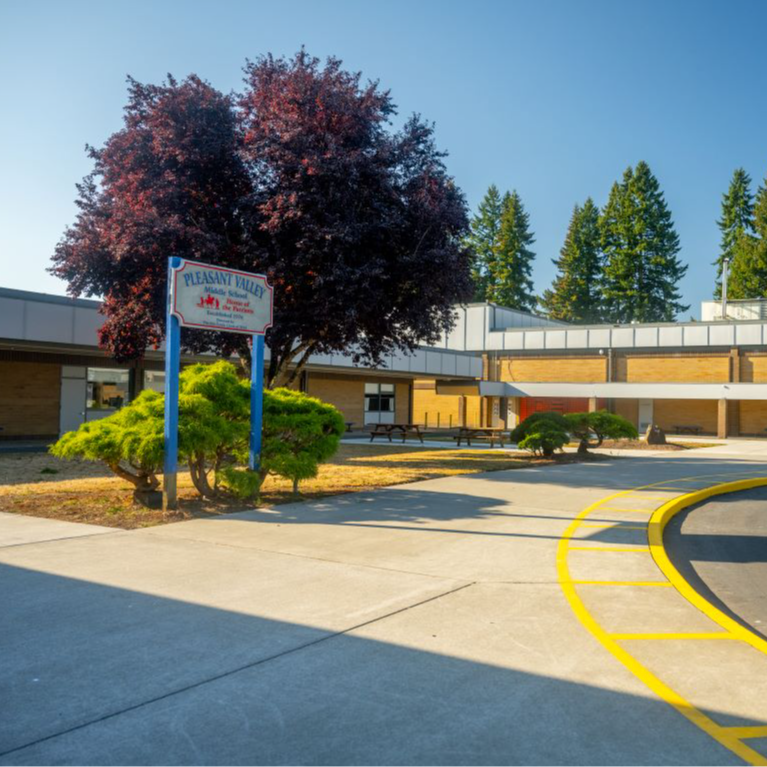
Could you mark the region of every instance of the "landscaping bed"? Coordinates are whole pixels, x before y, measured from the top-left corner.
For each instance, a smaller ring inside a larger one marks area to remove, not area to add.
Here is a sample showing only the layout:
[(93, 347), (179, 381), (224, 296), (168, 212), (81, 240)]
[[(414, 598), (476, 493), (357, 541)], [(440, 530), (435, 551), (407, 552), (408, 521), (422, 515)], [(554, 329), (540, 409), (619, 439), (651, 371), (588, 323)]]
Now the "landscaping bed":
[[(143, 507), (133, 501), (132, 486), (114, 475), (102, 464), (82, 461), (64, 461), (44, 453), (0, 453), (0, 511), (130, 529), (243, 510), (251, 504), (227, 495), (213, 501), (201, 499), (194, 489), (187, 472), (179, 473), (179, 510), (167, 513)], [(333, 459), (322, 465), (317, 478), (302, 482), (300, 500), (317, 498), (440, 477), (580, 461), (581, 457), (569, 453), (550, 459), (531, 458), (529, 454), (514, 452), (455, 450), (435, 450), (407, 445), (368, 446), (343, 444)], [(271, 476), (264, 483), (260, 505), (265, 506), (295, 501), (289, 480)], [(587, 456), (585, 460), (605, 460), (604, 456)]]

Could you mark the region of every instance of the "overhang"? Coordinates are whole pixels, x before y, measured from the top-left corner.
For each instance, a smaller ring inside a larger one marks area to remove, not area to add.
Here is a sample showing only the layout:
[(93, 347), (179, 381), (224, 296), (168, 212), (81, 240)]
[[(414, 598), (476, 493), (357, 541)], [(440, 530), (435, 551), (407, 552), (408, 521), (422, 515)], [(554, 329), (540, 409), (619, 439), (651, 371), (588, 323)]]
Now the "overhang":
[(478, 381), (474, 384), (448, 381), (437, 383), (437, 394), (463, 394), (469, 396), (574, 398), (623, 399), (736, 400), (767, 400), (767, 383), (627, 383), (623, 382), (601, 383), (539, 383)]

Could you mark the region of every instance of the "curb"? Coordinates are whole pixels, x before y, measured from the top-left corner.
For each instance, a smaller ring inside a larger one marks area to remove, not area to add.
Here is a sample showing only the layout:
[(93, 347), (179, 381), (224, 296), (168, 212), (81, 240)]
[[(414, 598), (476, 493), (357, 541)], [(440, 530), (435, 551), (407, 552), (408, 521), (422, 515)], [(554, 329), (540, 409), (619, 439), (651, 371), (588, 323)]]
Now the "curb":
[(767, 641), (724, 613), (698, 593), (684, 578), (675, 567), (668, 556), (663, 541), (663, 532), (670, 520), (684, 509), (715, 496), (750, 489), (767, 485), (767, 478), (762, 477), (724, 483), (683, 495), (664, 504), (653, 513), (648, 524), (648, 540), (651, 554), (656, 564), (676, 590), (694, 606), (732, 635), (749, 644), (757, 650), (767, 655)]

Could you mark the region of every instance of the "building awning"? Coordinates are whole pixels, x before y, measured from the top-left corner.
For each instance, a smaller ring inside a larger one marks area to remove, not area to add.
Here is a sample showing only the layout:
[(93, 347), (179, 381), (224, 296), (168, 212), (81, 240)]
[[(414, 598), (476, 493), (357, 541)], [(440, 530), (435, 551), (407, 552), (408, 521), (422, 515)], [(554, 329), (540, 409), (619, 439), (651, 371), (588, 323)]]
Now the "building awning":
[(736, 400), (767, 400), (767, 383), (630, 383), (622, 382), (600, 383), (558, 383), (554, 382), (540, 383), (477, 381), (439, 381), (437, 385), (437, 394), (475, 396), (623, 399)]

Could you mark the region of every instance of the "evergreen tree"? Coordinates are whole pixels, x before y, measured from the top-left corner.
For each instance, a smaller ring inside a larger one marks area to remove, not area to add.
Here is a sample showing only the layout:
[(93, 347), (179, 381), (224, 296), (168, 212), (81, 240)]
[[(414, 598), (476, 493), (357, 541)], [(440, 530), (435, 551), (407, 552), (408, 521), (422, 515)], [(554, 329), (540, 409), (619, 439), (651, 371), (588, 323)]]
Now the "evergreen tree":
[(528, 248), (535, 241), (533, 233), (529, 231), (529, 216), (525, 211), (520, 197), (515, 190), (512, 194), (506, 193), (503, 199), (498, 240), (498, 245), (489, 268), (489, 282), (487, 299), (500, 305), (525, 311), (532, 311), (538, 301), (533, 293), (533, 284), (531, 279), (532, 265), (535, 253)]
[(728, 297), (738, 299), (767, 297), (767, 178), (764, 185), (758, 189), (753, 210), (752, 228), (753, 234), (745, 229), (738, 234), (733, 244), (733, 253), (728, 283)]
[(717, 270), (715, 289), (714, 295), (716, 299), (721, 299), (723, 261), (726, 257), (732, 265), (736, 258), (736, 252), (739, 244), (744, 244), (747, 248), (748, 238), (743, 236), (753, 232), (753, 196), (750, 191), (751, 179), (744, 169), (739, 168), (734, 171), (729, 188), (722, 201), (722, 216), (717, 222), (722, 234), (721, 238), (720, 253), (715, 263)]
[(583, 323), (597, 323), (602, 319), (601, 302), (601, 276), (602, 260), (600, 242), (599, 209), (589, 197), (583, 206), (575, 205), (564, 244), (560, 252), (560, 258), (552, 260), (559, 270), (550, 290), (544, 292), (541, 303), (550, 317), (568, 322)]
[(498, 248), (498, 240), (502, 208), (502, 201), (499, 189), (492, 183), (485, 196), (479, 205), (477, 213), (470, 222), (470, 232), (466, 242), (473, 256), (472, 278), (474, 286), (474, 300), (480, 302), (487, 301), (489, 283), (494, 254)]
[(680, 249), (678, 236), (675, 231), (672, 218), (657, 180), (645, 162), (639, 162), (634, 170), (630, 166), (624, 173), (622, 181), (613, 185), (608, 202), (600, 219), (601, 244), (605, 259), (603, 278), (603, 305), (606, 319), (613, 322), (647, 322), (672, 321), (676, 314), (687, 310), (689, 306), (682, 304), (678, 285), (688, 268), (676, 257)]

